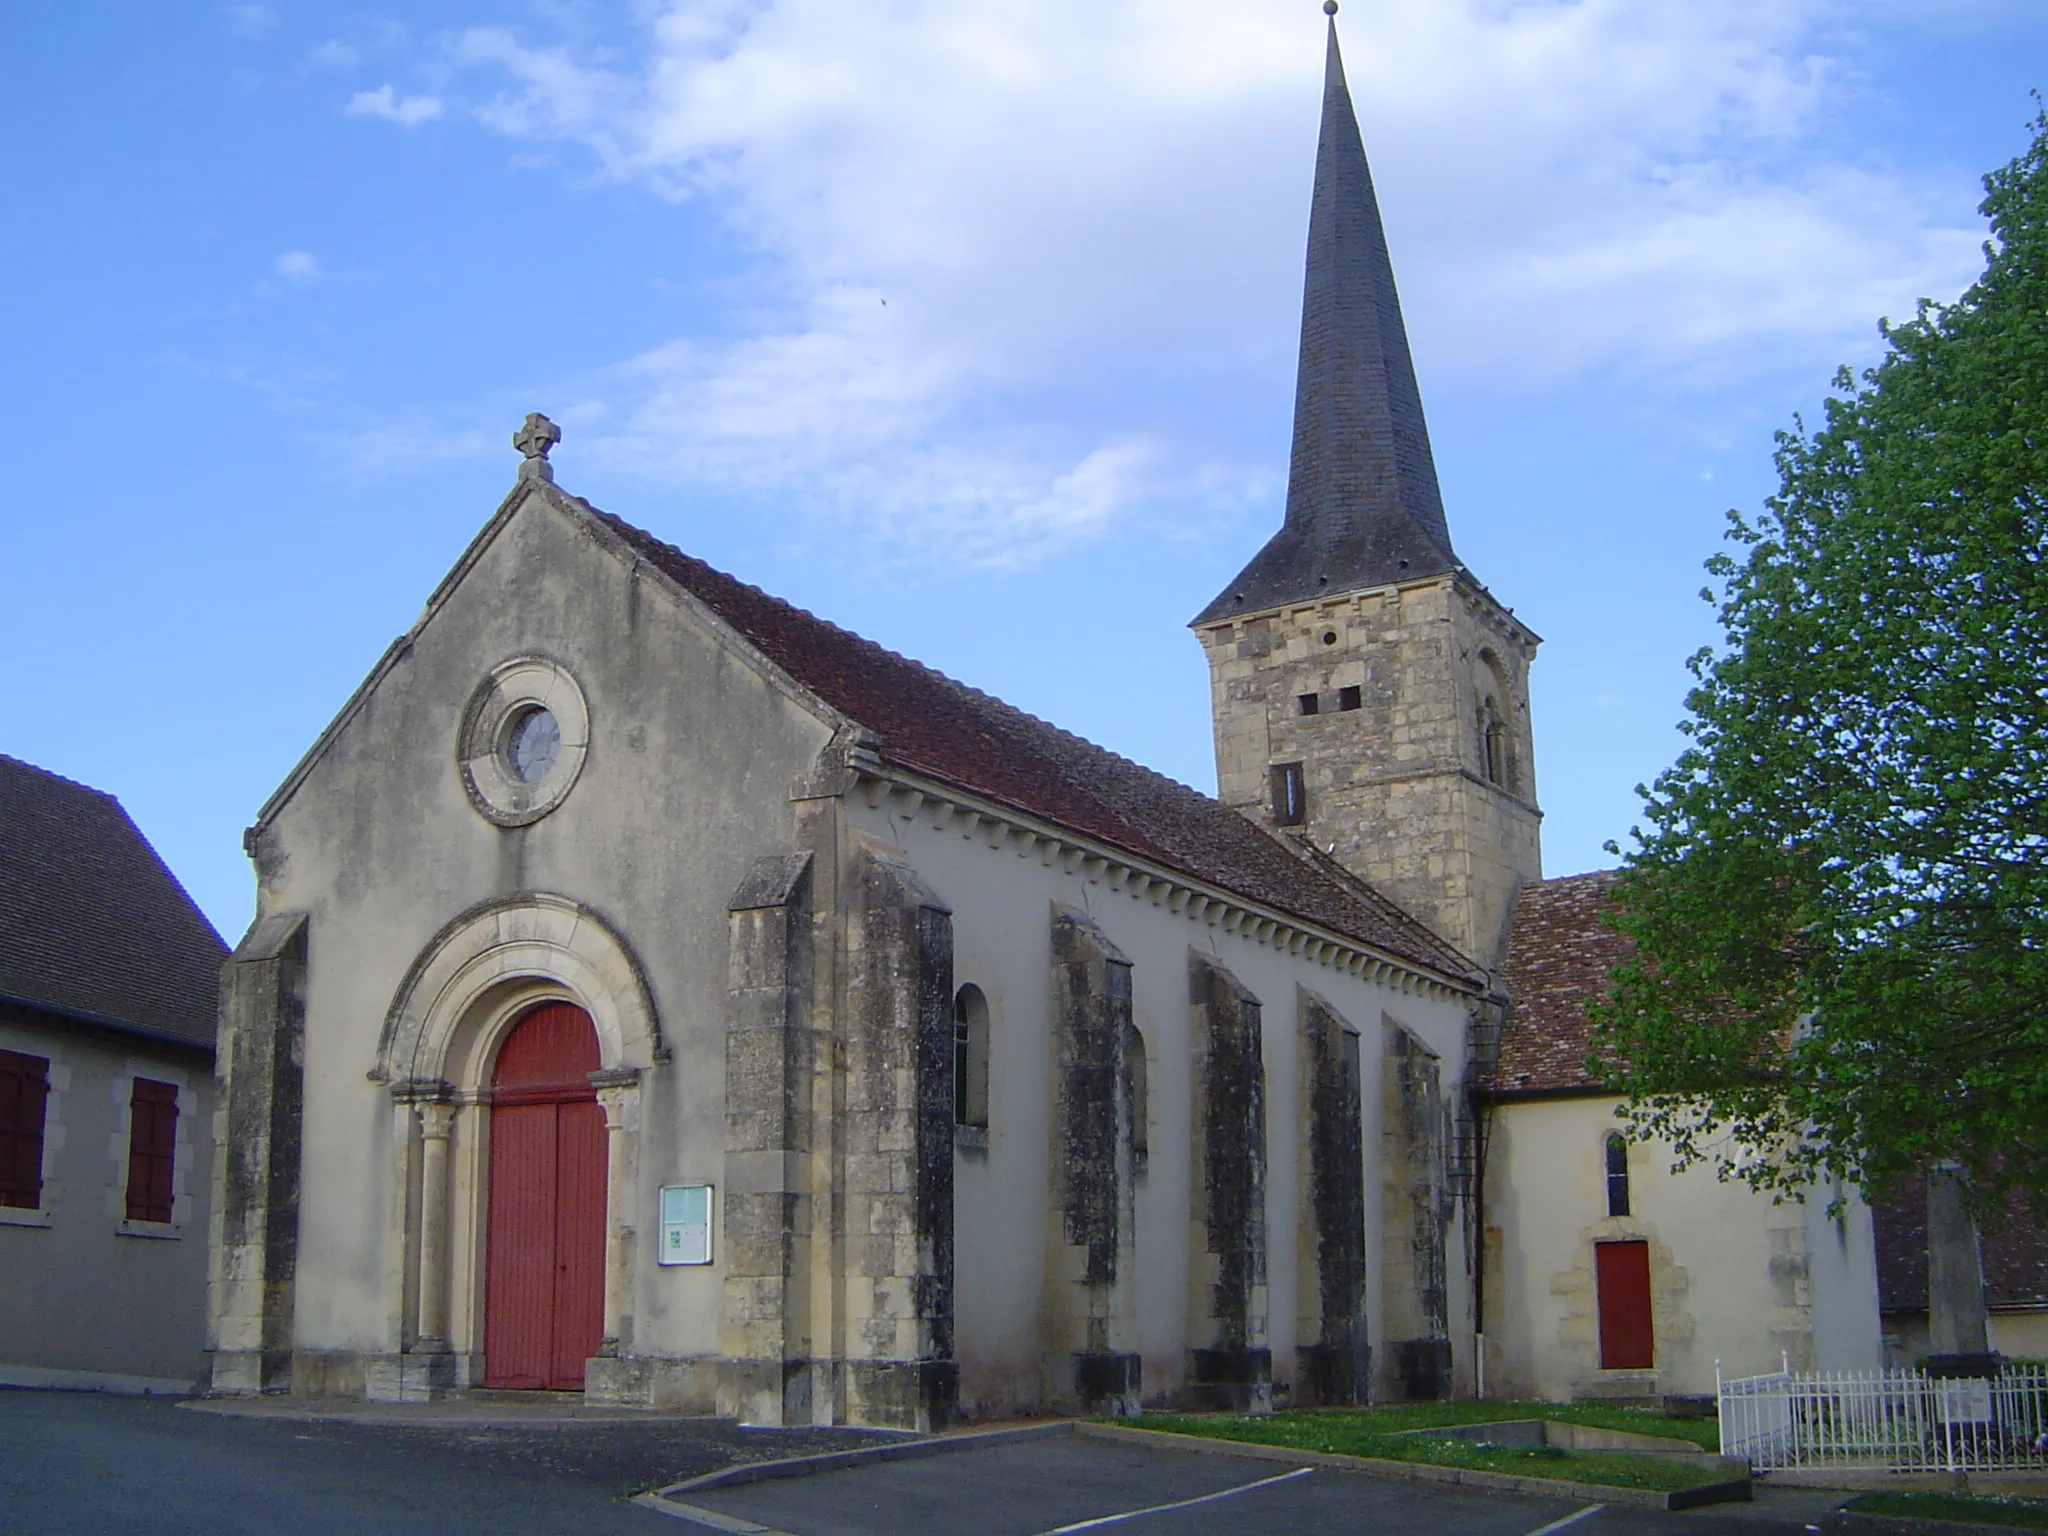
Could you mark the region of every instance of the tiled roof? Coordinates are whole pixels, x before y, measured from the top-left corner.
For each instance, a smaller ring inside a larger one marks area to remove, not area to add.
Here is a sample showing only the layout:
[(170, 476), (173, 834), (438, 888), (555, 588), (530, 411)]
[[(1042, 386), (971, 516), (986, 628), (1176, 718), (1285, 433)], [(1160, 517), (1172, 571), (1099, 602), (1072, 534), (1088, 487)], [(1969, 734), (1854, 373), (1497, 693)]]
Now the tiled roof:
[[(1881, 1311), (1923, 1311), (1927, 1305), (1926, 1192), (1924, 1176), (1911, 1181), (1873, 1211)], [(1987, 1302), (1991, 1305), (2048, 1305), (2048, 1227), (2029, 1212), (2024, 1195), (2015, 1193), (2008, 1203), (2002, 1227), (1982, 1234), (1981, 1247)]]
[(572, 506), (597, 518), (644, 558), (709, 607), (800, 685), (877, 736), (883, 760), (1072, 829), (1174, 870), (1448, 976), (1479, 979), (1472, 963), (1373, 889), (1314, 860), (1219, 802), (726, 575), (619, 519), (566, 496)]
[(1586, 1007), (1607, 997), (1609, 969), (1632, 953), (1629, 942), (1602, 921), (1617, 871), (1607, 870), (1543, 881), (1526, 887), (1517, 902), (1504, 977), (1509, 1002), (1492, 1086), (1496, 1092), (1550, 1091), (1598, 1087), (1583, 1068), (1592, 1030)]
[(114, 797), (0, 754), (0, 994), (36, 1006), (157, 1030), (211, 1047), (215, 1039), (219, 971), (227, 950), (217, 934)]

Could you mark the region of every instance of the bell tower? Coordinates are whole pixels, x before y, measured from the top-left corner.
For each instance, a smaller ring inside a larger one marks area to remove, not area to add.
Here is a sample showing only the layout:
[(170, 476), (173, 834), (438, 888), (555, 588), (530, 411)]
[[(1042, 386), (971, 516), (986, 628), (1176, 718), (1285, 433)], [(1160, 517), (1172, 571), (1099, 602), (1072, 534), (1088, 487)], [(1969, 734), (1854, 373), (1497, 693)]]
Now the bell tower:
[(1540, 639), (1483, 587), (1453, 552), (1375, 192), (1346, 82), (1333, 18), (1310, 222), (1290, 478), (1283, 526), (1191, 624), (1208, 653), (1220, 798), (1258, 821), (1295, 831), (1488, 968), (1501, 964), (1513, 901), (1522, 884), (1540, 878), (1540, 812), (1536, 800), (1527, 675)]

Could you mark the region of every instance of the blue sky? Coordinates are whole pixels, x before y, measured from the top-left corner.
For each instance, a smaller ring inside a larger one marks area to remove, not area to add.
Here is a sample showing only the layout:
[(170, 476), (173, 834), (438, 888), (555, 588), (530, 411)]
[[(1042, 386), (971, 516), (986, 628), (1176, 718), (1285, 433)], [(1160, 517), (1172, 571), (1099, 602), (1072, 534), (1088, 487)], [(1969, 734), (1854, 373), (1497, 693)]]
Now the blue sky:
[[(533, 408), (562, 423), (561, 483), (728, 570), (1188, 782), (1213, 788), (1204, 665), (1185, 624), (1268, 535), (1280, 512), (1324, 20), (1314, 0), (915, 0), (579, 4), (422, 0), (389, 11), (306, 5), (6, 7), (0, 29), (13, 69), (0, 151), (9, 236), (0, 246), (0, 397), (13, 483), (0, 531), (13, 645), (0, 750), (117, 793), (227, 937), (245, 926), (253, 893), (238, 834), (512, 484), (511, 430)], [(1818, 405), (1835, 365), (1874, 358), (1877, 317), (1960, 292), (1979, 267), (1978, 176), (2022, 148), (2048, 56), (2048, 7), (2024, 0), (1352, 0), (1339, 23), (1401, 283), (1454, 539), (1468, 564), (1545, 637), (1534, 693), (1548, 872), (1595, 868), (1676, 746), (1687, 653), (1714, 637), (1698, 588), (1728, 507), (1756, 508), (1772, 486), (1771, 432)]]

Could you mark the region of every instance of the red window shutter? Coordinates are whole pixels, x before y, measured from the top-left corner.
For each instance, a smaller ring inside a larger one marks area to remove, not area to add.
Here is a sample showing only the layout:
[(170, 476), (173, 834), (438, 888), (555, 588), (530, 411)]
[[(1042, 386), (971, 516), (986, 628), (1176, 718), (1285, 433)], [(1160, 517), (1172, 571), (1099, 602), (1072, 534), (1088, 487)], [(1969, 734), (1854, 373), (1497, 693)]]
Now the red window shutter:
[(178, 1088), (174, 1085), (136, 1077), (131, 1095), (131, 1132), (126, 1206), (128, 1220), (164, 1223), (172, 1220)]
[(1654, 1351), (1648, 1242), (1642, 1241), (1596, 1243), (1596, 1270), (1601, 1369), (1650, 1369), (1654, 1364)]
[(48, 1059), (15, 1052), (0, 1050), (0, 1206), (37, 1210), (41, 1203), (41, 1178), (48, 1085)]

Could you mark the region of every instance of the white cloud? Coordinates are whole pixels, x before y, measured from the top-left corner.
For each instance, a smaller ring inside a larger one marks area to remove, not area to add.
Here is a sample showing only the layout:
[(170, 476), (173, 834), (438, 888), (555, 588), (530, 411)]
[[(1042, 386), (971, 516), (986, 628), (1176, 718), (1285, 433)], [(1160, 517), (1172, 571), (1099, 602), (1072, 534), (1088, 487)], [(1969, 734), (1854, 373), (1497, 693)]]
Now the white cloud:
[(440, 98), (429, 95), (399, 97), (393, 86), (387, 83), (372, 91), (359, 91), (351, 98), (345, 109), (348, 115), (374, 117), (410, 128), (442, 116), (445, 104)]
[(223, 11), (230, 27), (245, 36), (258, 37), (266, 34), (276, 26), (277, 16), (267, 5), (256, 3), (241, 3), (223, 6)]
[[(1322, 63), (1318, 15), (1227, 0), (909, 0), (881, 10), (817, 0), (674, 0), (655, 12), (635, 66), (488, 28), (461, 36), (458, 61), (499, 81), (479, 120), (513, 139), (582, 145), (604, 174), (670, 199), (709, 199), (766, 265), (775, 299), (738, 340), (673, 342), (622, 365), (608, 382), (616, 428), (596, 450), (644, 466), (859, 514), (883, 535), (1001, 560), (1070, 542), (1169, 498), (1180, 517), (1270, 493), (1220, 405), (1204, 442), (1162, 440), (1133, 402), (1191, 382), (1288, 376)], [(1620, 370), (1681, 393), (1829, 363), (1921, 293), (1952, 293), (1974, 268), (1977, 234), (1931, 193), (1829, 151), (1829, 113), (1854, 84), (1853, 62), (1823, 49), (1847, 0), (1391, 0), (1344, 24), (1350, 72), (1429, 389), (1450, 381), (1519, 389)]]
[(328, 40), (315, 47), (309, 55), (309, 60), (314, 66), (325, 69), (340, 69), (353, 68), (361, 62), (362, 54), (358, 48), (338, 40)]
[(276, 258), (272, 268), (277, 276), (295, 284), (308, 285), (319, 281), (325, 275), (317, 259), (310, 253), (300, 250), (284, 252)]
[(385, 423), (331, 440), (333, 446), (351, 469), (368, 473), (417, 470), (430, 465), (452, 461), (503, 458), (505, 436), (476, 429), (449, 429), (419, 418)]

